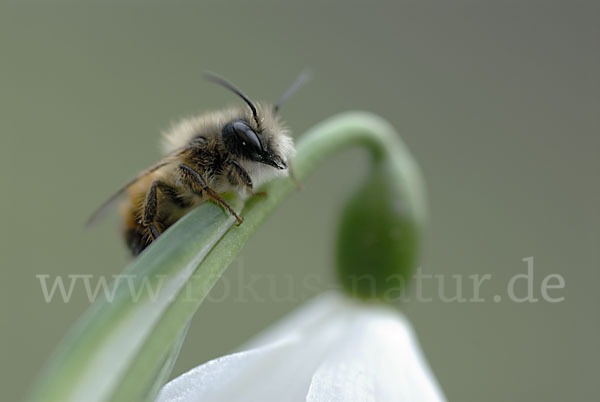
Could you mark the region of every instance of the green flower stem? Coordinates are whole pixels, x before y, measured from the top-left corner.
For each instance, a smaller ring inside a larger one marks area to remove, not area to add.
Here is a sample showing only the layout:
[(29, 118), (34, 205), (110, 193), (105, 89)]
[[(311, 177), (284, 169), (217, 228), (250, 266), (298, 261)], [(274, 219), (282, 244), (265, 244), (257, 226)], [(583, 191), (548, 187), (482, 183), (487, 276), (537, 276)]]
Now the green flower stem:
[[(263, 186), (268, 197), (253, 197), (246, 202), (241, 212), (246, 221), (240, 226), (233, 225), (234, 220), (213, 203), (205, 203), (179, 221), (131, 264), (124, 272), (131, 274), (137, 289), (149, 284), (154, 290), (160, 284), (160, 290), (154, 300), (145, 291), (137, 301), (132, 300), (129, 283), (119, 283), (114, 300), (95, 303), (62, 343), (34, 389), (31, 400), (50, 401), (127, 401), (151, 399), (158, 382), (164, 381), (165, 373), (177, 354), (188, 323), (210, 290), (249, 238), (269, 215), (296, 187), (291, 179), (277, 179)], [(369, 113), (349, 112), (329, 119), (313, 128), (299, 140), (293, 166), (297, 178), (302, 180), (333, 154), (344, 148), (357, 145), (367, 147), (373, 156), (374, 172), (378, 175), (376, 191), (391, 186), (401, 201), (401, 208), (391, 213), (409, 217), (405, 220), (419, 232), (424, 219), (424, 200), (422, 183), (416, 165), (393, 128), (383, 120)], [(351, 236), (340, 247), (354, 247), (358, 241)], [(391, 184), (383, 181), (384, 172), (393, 171)], [(229, 198), (238, 211), (243, 204), (239, 199)], [(341, 267), (342, 272), (355, 272), (357, 267)], [(361, 233), (362, 228), (344, 229)], [(387, 252), (379, 246), (376, 252)], [(365, 206), (359, 205), (354, 211)]]

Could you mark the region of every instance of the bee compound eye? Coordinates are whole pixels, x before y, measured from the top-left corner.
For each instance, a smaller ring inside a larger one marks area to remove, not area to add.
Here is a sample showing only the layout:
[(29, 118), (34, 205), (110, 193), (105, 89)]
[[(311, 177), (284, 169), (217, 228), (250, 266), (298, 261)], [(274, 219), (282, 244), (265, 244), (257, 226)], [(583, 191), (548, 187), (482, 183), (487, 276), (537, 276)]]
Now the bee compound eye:
[(242, 121), (234, 121), (231, 125), (233, 131), (239, 140), (245, 145), (250, 147), (254, 150), (258, 152), (262, 152), (263, 148), (259, 138), (256, 132), (246, 123)]

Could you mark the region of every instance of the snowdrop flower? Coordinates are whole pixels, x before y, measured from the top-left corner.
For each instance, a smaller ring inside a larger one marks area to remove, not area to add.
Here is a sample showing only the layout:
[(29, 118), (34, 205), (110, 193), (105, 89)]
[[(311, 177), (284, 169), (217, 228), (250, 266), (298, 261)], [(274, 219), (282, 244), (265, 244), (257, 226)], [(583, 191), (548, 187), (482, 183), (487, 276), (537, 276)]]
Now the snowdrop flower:
[(227, 401), (259, 401), (359, 402), (445, 401), (444, 396), (425, 360), (409, 322), (397, 310), (379, 303), (362, 302), (337, 293), (327, 293), (310, 302), (252, 341), (242, 351), (212, 360), (174, 379), (163, 387), (157, 399), (158, 402)]

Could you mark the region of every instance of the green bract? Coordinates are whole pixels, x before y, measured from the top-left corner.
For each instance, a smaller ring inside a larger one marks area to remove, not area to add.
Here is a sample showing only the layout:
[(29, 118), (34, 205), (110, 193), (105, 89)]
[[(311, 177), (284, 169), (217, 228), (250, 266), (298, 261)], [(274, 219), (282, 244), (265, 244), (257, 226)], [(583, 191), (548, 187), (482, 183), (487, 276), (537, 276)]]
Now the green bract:
[[(192, 317), (210, 290), (248, 239), (266, 218), (296, 187), (290, 179), (276, 179), (263, 187), (268, 197), (253, 197), (244, 204), (234, 197), (228, 200), (246, 219), (241, 226), (233, 225), (234, 219), (212, 203), (205, 203), (181, 219), (126, 268), (125, 273), (131, 276), (136, 289), (152, 289), (157, 292), (142, 291), (138, 299), (133, 299), (127, 281), (118, 283), (114, 300), (96, 302), (64, 339), (35, 385), (30, 401), (124, 401), (151, 400), (168, 377)], [(365, 184), (344, 210), (338, 246), (339, 276), (345, 288), (363, 297), (379, 297), (386, 291), (386, 278), (395, 274), (406, 275), (413, 266), (424, 214), (423, 190), (418, 169), (391, 126), (376, 116), (359, 111), (336, 116), (318, 125), (300, 139), (293, 165), (297, 179), (304, 179), (325, 160), (340, 149), (355, 145), (366, 146), (373, 155), (372, 171)], [(372, 274), (376, 284), (375, 290), (353, 287), (354, 276)]]

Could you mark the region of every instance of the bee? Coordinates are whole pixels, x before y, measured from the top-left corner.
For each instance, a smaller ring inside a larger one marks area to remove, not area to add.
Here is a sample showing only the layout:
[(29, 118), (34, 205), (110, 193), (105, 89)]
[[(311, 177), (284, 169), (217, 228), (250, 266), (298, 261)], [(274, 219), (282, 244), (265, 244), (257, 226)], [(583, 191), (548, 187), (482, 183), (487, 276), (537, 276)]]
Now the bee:
[(207, 79), (229, 90), (241, 98), (246, 105), (230, 108), (185, 119), (174, 125), (164, 134), (163, 145), (164, 156), (161, 160), (143, 171), (125, 185), (96, 210), (85, 225), (89, 227), (98, 220), (109, 206), (121, 199), (120, 212), (123, 224), (123, 233), (126, 244), (133, 256), (137, 256), (174, 223), (197, 206), (208, 200), (218, 204), (241, 224), (243, 220), (221, 195), (225, 192), (234, 192), (245, 198), (256, 194), (255, 189), (267, 181), (279, 176), (291, 176), (290, 160), (295, 152), (293, 140), (288, 129), (278, 113), (284, 102), (310, 78), (306, 72), (299, 76), (275, 105), (253, 102), (231, 83), (214, 74), (206, 74)]

